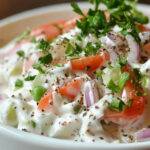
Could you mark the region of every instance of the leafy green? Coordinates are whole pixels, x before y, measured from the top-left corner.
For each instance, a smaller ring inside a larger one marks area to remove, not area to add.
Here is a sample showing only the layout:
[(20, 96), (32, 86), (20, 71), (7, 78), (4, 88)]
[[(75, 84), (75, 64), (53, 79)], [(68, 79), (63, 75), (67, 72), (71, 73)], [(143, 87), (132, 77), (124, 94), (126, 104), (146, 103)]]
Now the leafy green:
[(118, 83), (119, 90), (122, 91), (123, 88), (127, 80), (129, 80), (129, 73), (125, 72), (123, 73), (122, 73)]
[(44, 64), (36, 63), (32, 65), (33, 68), (37, 70), (41, 73), (45, 73), (45, 69), (43, 65)]
[(31, 37), (30, 36), (31, 31), (28, 29), (26, 30), (22, 33), (16, 38), (16, 41), (19, 42), (24, 39)]
[(125, 106), (125, 105), (123, 101), (119, 99), (113, 99), (111, 103), (109, 104), (109, 108), (112, 110), (118, 111), (119, 112), (123, 110)]
[(34, 100), (38, 102), (47, 90), (42, 86), (36, 86), (38, 87), (34, 87), (31, 92), (31, 94)]
[(17, 55), (22, 58), (26, 57), (25, 56), (25, 55), (24, 51), (20, 50), (18, 52), (17, 50)]
[(68, 43), (67, 47), (65, 52), (67, 56), (71, 57), (74, 56), (79, 56), (79, 54), (83, 51), (81, 47), (77, 44), (74, 46), (70, 43)]
[(33, 128), (36, 128), (36, 122), (32, 120), (31, 119), (31, 124)]
[(51, 63), (53, 59), (51, 54), (50, 53), (42, 57), (40, 57), (38, 61), (43, 64), (50, 64)]
[(83, 12), (82, 11), (76, 2), (72, 2), (71, 5), (74, 11), (75, 12), (80, 15), (84, 16)]
[(77, 104), (79, 105), (77, 105), (72, 109), (74, 109), (74, 113), (77, 114), (79, 113), (81, 109), (81, 105)]
[(112, 92), (117, 93), (119, 92), (119, 87), (115, 84), (113, 80), (110, 80), (107, 86)]
[(91, 55), (93, 55), (97, 53), (100, 47), (100, 44), (96, 43), (98, 44), (93, 44), (92, 42), (88, 42), (84, 50), (86, 56)]
[(15, 83), (15, 88), (18, 89), (22, 88), (24, 85), (23, 81), (19, 79), (17, 79)]
[(47, 52), (50, 48), (51, 46), (49, 42), (43, 39), (39, 41), (38, 42), (37, 48), (43, 51), (43, 52)]
[[(138, 35), (139, 32), (136, 26), (137, 23), (144, 24), (148, 23), (148, 17), (144, 16), (143, 13), (142, 13), (136, 9), (136, 5), (137, 1), (135, 0), (88, 0), (95, 6), (94, 9), (89, 9), (89, 10), (86, 16), (84, 16), (81, 20), (77, 21), (77, 27), (81, 29), (83, 35), (87, 35), (90, 33), (94, 34), (98, 37), (107, 33), (111, 30), (111, 28), (115, 26), (115, 25), (119, 25), (122, 29), (122, 34), (127, 35), (127, 34), (131, 34), (135, 39), (138, 42), (140, 42), (139, 33)], [(99, 7), (100, 3), (101, 3), (105, 4), (110, 15), (110, 19), (106, 18), (105, 11), (99, 9)], [(81, 10), (78, 5), (74, 3), (73, 5), (72, 5), (75, 12), (82, 15)]]
[(34, 76), (27, 76), (25, 79), (25, 81), (33, 81), (35, 79), (36, 75), (32, 75)]
[(115, 84), (113, 80), (110, 80), (107, 86), (113, 93), (117, 93), (121, 92), (126, 82), (129, 78), (129, 74), (125, 72), (126, 73), (122, 73), (118, 78), (118, 82), (116, 85), (116, 82)]

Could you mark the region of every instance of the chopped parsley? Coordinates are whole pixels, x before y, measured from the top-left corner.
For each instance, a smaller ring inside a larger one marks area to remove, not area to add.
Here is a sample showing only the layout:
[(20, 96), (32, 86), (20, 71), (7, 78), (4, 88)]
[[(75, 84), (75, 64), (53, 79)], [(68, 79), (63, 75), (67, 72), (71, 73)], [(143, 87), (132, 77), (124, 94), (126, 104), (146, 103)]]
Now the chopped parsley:
[(43, 51), (43, 52), (47, 52), (50, 48), (51, 47), (50, 42), (47, 41), (43, 39), (39, 41), (38, 42), (37, 48)]
[(79, 105), (76, 105), (73, 109), (75, 114), (78, 114), (79, 113), (81, 109), (81, 105), (77, 104)]
[(119, 91), (119, 89), (117, 85), (115, 84), (113, 80), (110, 80), (107, 86), (113, 93), (118, 93)]
[(51, 63), (53, 59), (51, 53), (49, 52), (50, 46), (51, 48), (50, 42), (43, 39), (38, 42), (38, 47), (37, 45), (38, 49), (40, 49), (44, 54), (44, 56), (40, 57), (38, 61), (38, 63), (45, 64), (43, 65), (50, 64)]
[(125, 73), (127, 72), (123, 73), (118, 77), (118, 82), (116, 85), (113, 80), (110, 80), (107, 86), (113, 93), (120, 93), (124, 87), (124, 86), (127, 81), (128, 79), (129, 81), (129, 73)]
[(36, 75), (32, 75), (34, 76), (27, 76), (25, 79), (25, 81), (33, 81), (35, 79)]
[(43, 64), (50, 64), (51, 63), (53, 59), (52, 60), (52, 55), (50, 53), (42, 57), (40, 57), (38, 61)]
[(15, 88), (18, 89), (22, 88), (24, 85), (23, 81), (19, 79), (17, 79), (15, 83)]
[(31, 92), (31, 94), (34, 100), (38, 102), (40, 100), (47, 90), (42, 86), (36, 86), (38, 87), (34, 87)]
[(16, 52), (18, 53), (17, 54), (20, 58), (24, 58), (25, 56), (25, 55), (24, 51), (20, 50)]
[(122, 73), (118, 82), (118, 86), (120, 91), (122, 91), (122, 90), (124, 86), (127, 81), (128, 79), (129, 81), (129, 73), (125, 72), (123, 73)]
[(91, 55), (93, 55), (97, 53), (100, 47), (100, 44), (96, 43), (96, 44), (91, 43), (93, 42), (88, 42), (84, 50), (86, 56)]
[(36, 122), (32, 120), (31, 119), (31, 124), (33, 128), (36, 128)]
[(21, 33), (16, 39), (17, 42), (20, 42), (21, 40), (29, 38), (30, 36), (31, 31), (28, 29), (27, 30)]
[(67, 47), (65, 52), (68, 57), (79, 56), (79, 54), (83, 51), (81, 47), (77, 44), (76, 43), (74, 47), (71, 43), (68, 43)]
[[(138, 33), (140, 33), (139, 32), (136, 26), (136, 24), (147, 24), (149, 20), (148, 21), (148, 17), (144, 16), (143, 13), (139, 12), (136, 8), (136, 6), (137, 0), (88, 0), (95, 6), (94, 9), (89, 9), (86, 16), (84, 16), (81, 10), (77, 4), (73, 3), (72, 6), (74, 11), (80, 15), (84, 17), (78, 21), (77, 22), (77, 27), (81, 29), (83, 35), (87, 35), (90, 33), (94, 34), (98, 37), (107, 33), (116, 25), (117, 25), (122, 28), (122, 34), (126, 35), (127, 34), (131, 34), (135, 39), (138, 43), (140, 40)], [(99, 6), (101, 3), (105, 4), (107, 8), (107, 10), (110, 16), (109, 18), (106, 17), (105, 12), (107, 11), (103, 10), (101, 10), (100, 11)]]
[(41, 73), (45, 73), (45, 68), (42, 64), (38, 63), (36, 63), (32, 65), (33, 68), (37, 70)]
[(73, 9), (74, 13), (75, 11), (76, 13), (81, 15), (84, 16), (83, 12), (82, 11), (76, 2), (72, 2), (71, 5)]
[(125, 105), (123, 101), (119, 99), (113, 99), (111, 103), (109, 104), (109, 108), (112, 110), (120, 112), (121, 111), (124, 109)]

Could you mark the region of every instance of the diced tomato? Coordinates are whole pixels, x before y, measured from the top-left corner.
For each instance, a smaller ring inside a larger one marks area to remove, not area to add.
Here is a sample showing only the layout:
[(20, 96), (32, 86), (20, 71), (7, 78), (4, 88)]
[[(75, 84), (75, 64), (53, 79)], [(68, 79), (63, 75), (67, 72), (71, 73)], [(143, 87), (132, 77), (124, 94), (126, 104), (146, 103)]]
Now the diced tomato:
[(79, 94), (80, 90), (81, 90), (82, 80), (78, 79), (76, 80), (75, 80), (71, 82), (70, 82), (62, 87), (59, 88), (58, 91), (61, 95), (66, 97), (72, 101), (72, 99), (73, 101), (75, 97)]
[(141, 24), (137, 25), (137, 27), (141, 32), (150, 31), (150, 28), (147, 27)]
[(103, 66), (109, 59), (109, 54), (106, 52), (102, 52), (100, 55), (98, 54), (94, 56), (90, 56), (77, 59), (71, 60), (71, 66), (73, 71), (82, 71), (93, 72), (97, 69)]
[(55, 23), (45, 24), (33, 30), (32, 29), (31, 35), (34, 36), (39, 37), (37, 36), (42, 36), (42, 35), (46, 37), (46, 39), (50, 41), (51, 40), (52, 40), (62, 33), (61, 30), (60, 26), (64, 24), (62, 22), (58, 23), (57, 22)]
[(143, 46), (143, 50), (149, 54), (150, 56), (150, 43), (147, 44)]
[(47, 109), (50, 104), (51, 106), (52, 100), (53, 102), (52, 93), (51, 92), (47, 92), (41, 99), (39, 102), (38, 106), (39, 110), (43, 110)]
[(74, 28), (75, 28), (77, 20), (81, 19), (79, 18), (81, 17), (76, 17), (72, 19), (65, 22), (64, 25), (63, 31), (64, 33), (69, 31)]
[(138, 96), (137, 94), (138, 92), (143, 93), (144, 93), (144, 91), (141, 86), (136, 85), (133, 83), (136, 79), (136, 75), (134, 71), (133, 70), (130, 65), (125, 65), (122, 69), (123, 72), (128, 72), (130, 74), (130, 78), (126, 83), (123, 90), (126, 94), (127, 99), (131, 101), (131, 106), (126, 107), (122, 112), (113, 111), (109, 109), (107, 109), (105, 113), (105, 117), (106, 119), (116, 123), (119, 122), (120, 119), (128, 120), (129, 119), (135, 119), (143, 114), (144, 110), (145, 110), (146, 98), (145, 96)]
[(124, 116), (128, 118), (131, 117), (131, 118), (139, 116), (143, 114), (145, 108), (145, 104), (146, 102), (145, 97), (141, 96), (135, 96), (132, 101), (132, 103), (130, 107), (125, 109), (123, 113), (123, 117)]

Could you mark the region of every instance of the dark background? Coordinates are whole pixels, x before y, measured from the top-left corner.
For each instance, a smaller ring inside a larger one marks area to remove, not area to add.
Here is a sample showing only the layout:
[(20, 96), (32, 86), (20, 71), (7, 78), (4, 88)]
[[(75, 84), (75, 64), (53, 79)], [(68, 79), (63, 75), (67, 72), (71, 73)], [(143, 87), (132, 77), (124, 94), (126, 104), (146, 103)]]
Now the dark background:
[[(59, 3), (68, 2), (72, 0), (0, 0), (0, 19), (4, 18), (13, 14), (18, 13), (22, 11), (38, 7), (48, 5)], [(150, 4), (150, 0), (138, 0), (142, 3), (145, 3)], [(80, 1), (86, 1), (84, 0), (77, 0)]]

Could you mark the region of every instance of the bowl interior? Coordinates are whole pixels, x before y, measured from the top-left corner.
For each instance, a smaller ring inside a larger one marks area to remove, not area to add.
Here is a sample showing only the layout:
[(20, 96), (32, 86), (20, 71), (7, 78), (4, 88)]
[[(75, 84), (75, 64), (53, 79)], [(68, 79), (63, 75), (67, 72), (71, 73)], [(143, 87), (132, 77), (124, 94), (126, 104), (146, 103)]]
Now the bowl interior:
[(0, 22), (0, 47), (4, 46), (4, 45), (10, 41), (15, 37), (21, 33), (26, 29), (29, 28), (33, 28), (45, 23), (47, 23), (62, 19), (69, 19), (75, 16), (75, 12), (74, 14), (71, 10), (71, 6), (70, 8), (69, 5), (63, 5), (62, 3), (62, 5), (42, 8), (29, 11), (7, 18), (1, 21)]
[[(55, 21), (61, 19), (68, 19), (73, 17), (74, 15), (75, 17), (75, 13), (73, 13), (71, 8), (69, 4), (63, 4), (59, 5), (50, 7), (52, 6), (50, 6), (25, 12), (18, 15), (13, 16), (8, 18), (1, 21), (0, 22), (0, 47), (4, 46), (4, 45), (10, 41), (15, 37), (26, 29), (29, 28), (33, 28), (40, 25), (41, 24)], [(21, 135), (20, 131), (16, 131), (16, 129), (5, 128), (1, 126), (0, 129), (5, 132), (3, 132), (3, 136), (7, 131), (10, 137), (10, 132), (13, 133), (12, 136), (12, 138), (14, 134)], [(145, 14), (150, 16), (150, 6), (140, 5), (139, 7)], [(89, 149), (94, 147), (94, 146), (89, 144), (89, 148), (87, 144), (78, 145), (76, 144), (72, 142), (69, 142), (73, 145), (71, 146), (75, 146), (76, 145), (76, 148), (82, 147)], [(46, 140), (44, 136), (43, 138), (33, 135), (33, 139), (37, 140), (36, 138), (40, 139), (41, 142), (44, 142)], [(140, 146), (138, 145), (136, 146), (142, 148), (140, 147), (150, 146), (150, 142), (141, 144)], [(68, 142), (62, 140), (62, 141), (57, 140), (57, 141), (60, 145), (59, 146), (61, 147), (61, 144), (65, 143), (67, 148), (67, 146)], [(82, 2), (81, 7), (86, 8), (90, 6), (85, 3), (83, 3)], [(121, 147), (125, 147), (126, 148), (132, 147), (134, 150), (135, 144), (133, 144), (130, 146), (125, 145)], [(54, 139), (49, 141), (47, 146), (51, 145)], [(103, 145), (106, 149), (107, 145), (110, 149), (111, 147), (108, 143), (108, 145), (103, 144)], [(99, 144), (97, 144), (94, 149), (99, 149)], [(27, 135), (23, 135), (22, 137), (26, 137), (28, 140), (28, 133)], [(120, 147), (120, 146), (116, 144), (117, 147), (115, 148), (119, 149)], [(47, 141), (49, 140), (47, 137)]]

